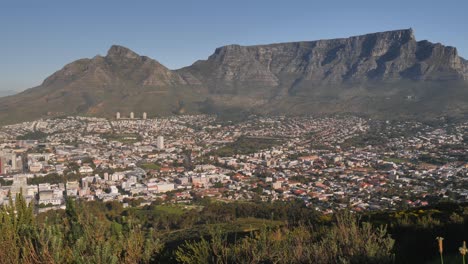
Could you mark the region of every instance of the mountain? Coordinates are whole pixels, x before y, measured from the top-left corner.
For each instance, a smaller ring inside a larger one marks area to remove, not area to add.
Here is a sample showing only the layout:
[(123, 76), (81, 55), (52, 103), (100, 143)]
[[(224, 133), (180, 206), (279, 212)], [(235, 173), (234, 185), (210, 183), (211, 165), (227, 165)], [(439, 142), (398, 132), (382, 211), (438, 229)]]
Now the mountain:
[(414, 37), (413, 31), (409, 29), (377, 33), (341, 39), (274, 44), (270, 45), (246, 46), (232, 45), (219, 48), (205, 61), (200, 61), (191, 66), (181, 70), (203, 81), (215, 91), (217, 86), (222, 90), (227, 86), (232, 87), (248, 85), (269, 86), (289, 86), (309, 82), (316, 84), (335, 83), (376, 80), (398, 80), (402, 79), (421, 80), (450, 80), (467, 79), (466, 61), (459, 57), (455, 48), (423, 41), (417, 42)]
[[(352, 112), (365, 113), (373, 115), (384, 115), (390, 111), (401, 116), (427, 114), (458, 114), (467, 110), (466, 105), (467, 93), (464, 81), (468, 79), (468, 62), (459, 57), (455, 48), (416, 40), (412, 29), (407, 29), (369, 34), (350, 38), (251, 46), (231, 45), (219, 48), (206, 61), (200, 61), (178, 71), (182, 76), (194, 79), (203, 84), (220, 107), (225, 106), (254, 108), (256, 111), (268, 113), (309, 113)], [(449, 102), (455, 97), (455, 102)]]
[(15, 121), (27, 120), (45, 116), (58, 116), (68, 114), (79, 114), (111, 116), (118, 111), (127, 114), (132, 111), (137, 112), (147, 111), (148, 113), (169, 114), (180, 109), (183, 98), (188, 98), (192, 102), (193, 92), (179, 74), (166, 68), (158, 62), (145, 56), (140, 56), (125, 47), (117, 46), (112, 46), (106, 56), (96, 56), (91, 59), (82, 59), (72, 62), (50, 76), (38, 87), (32, 88), (13, 96), (0, 98), (0, 120), (9, 123)]
[(155, 60), (139, 55), (124, 47), (112, 46), (106, 55), (72, 62), (46, 79), (41, 85), (13, 96), (0, 98), (0, 120), (7, 123), (45, 116), (76, 114), (111, 116), (118, 111), (126, 115), (132, 111), (137, 113), (145, 111), (150, 115), (164, 115), (184, 113), (217, 112), (240, 112), (286, 114), (311, 114), (348, 112), (365, 114), (377, 117), (433, 117), (441, 115), (458, 116), (468, 113), (467, 101), (468, 97), (468, 61), (458, 56), (456, 48), (426, 41), (416, 41), (412, 28), (337, 39), (249, 46), (230, 45), (218, 48), (207, 60), (201, 60), (188, 67), (176, 70), (170, 70)]
[(0, 97), (9, 96), (9, 95), (13, 95), (19, 92), (20, 91), (10, 90), (0, 90)]

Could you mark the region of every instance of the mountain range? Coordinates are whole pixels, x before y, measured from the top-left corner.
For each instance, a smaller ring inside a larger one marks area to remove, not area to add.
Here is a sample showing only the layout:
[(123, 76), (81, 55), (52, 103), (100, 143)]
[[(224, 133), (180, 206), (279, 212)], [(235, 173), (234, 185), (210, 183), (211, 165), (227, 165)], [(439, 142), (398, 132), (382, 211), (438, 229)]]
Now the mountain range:
[(15, 95), (0, 98), (0, 123), (11, 123), (49, 116), (71, 115), (112, 116), (117, 112), (127, 115), (131, 112), (147, 112), (149, 116), (191, 113), (243, 113), (295, 115), (306, 114), (357, 113), (378, 118), (432, 118), (442, 116), (465, 116), (468, 112), (468, 62), (458, 55), (456, 48), (424, 40), (417, 41), (411, 28), (336, 39), (249, 46), (231, 45), (218, 48), (205, 60), (198, 60), (190, 66), (175, 70), (169, 69), (154, 59), (139, 55), (127, 48), (115, 45), (110, 48), (106, 56), (97, 56), (72, 62), (50, 76), (40, 85)]
[(0, 90), (0, 97), (9, 96), (9, 95), (13, 95), (20, 92), (21, 91), (9, 90)]

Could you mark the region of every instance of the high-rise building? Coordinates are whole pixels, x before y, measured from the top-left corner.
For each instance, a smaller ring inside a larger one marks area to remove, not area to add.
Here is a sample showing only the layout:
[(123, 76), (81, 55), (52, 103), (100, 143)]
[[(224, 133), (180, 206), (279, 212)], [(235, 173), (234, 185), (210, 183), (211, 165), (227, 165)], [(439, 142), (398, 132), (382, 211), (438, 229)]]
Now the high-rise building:
[(121, 118), (120, 113), (121, 112), (117, 112), (116, 115), (116, 119), (120, 119)]
[(5, 172), (5, 163), (6, 163), (4, 158), (2, 157), (0, 157), (0, 174), (6, 173)]
[(16, 154), (13, 153), (11, 156), (11, 168), (12, 170), (16, 170), (17, 168), (17, 159)]
[(134, 119), (134, 112), (131, 112), (130, 115), (130, 119)]
[(86, 178), (82, 178), (81, 180), (82, 186), (83, 189), (87, 189), (89, 185), (89, 184)]
[(158, 136), (157, 139), (156, 144), (158, 149), (164, 149), (164, 140), (163, 136)]
[(24, 195), (26, 194), (27, 190), (27, 177), (24, 175), (15, 175), (13, 181), (10, 191), (13, 198), (16, 194), (22, 193)]
[(23, 161), (21, 156), (19, 156), (18, 158), (17, 156), (16, 163), (16, 170), (22, 172), (23, 170)]
[(142, 119), (146, 120), (147, 118), (147, 113), (145, 112), (143, 112), (142, 117)]

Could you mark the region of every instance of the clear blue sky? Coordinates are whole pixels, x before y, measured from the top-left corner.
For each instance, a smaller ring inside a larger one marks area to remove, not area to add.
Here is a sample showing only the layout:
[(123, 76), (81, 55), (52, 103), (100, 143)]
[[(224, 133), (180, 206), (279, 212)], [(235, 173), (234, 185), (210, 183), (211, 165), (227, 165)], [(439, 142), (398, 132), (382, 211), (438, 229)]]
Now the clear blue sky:
[(241, 44), (246, 45), (334, 38), (388, 30), (413, 27), (417, 40), (425, 39), (457, 47), (460, 55), (468, 59), (468, 0), (381, 0), (338, 0), (316, 1), (234, 0), (224, 1), (204, 0), (130, 1), (78, 0), (74, 1), (60, 0), (25, 1), (19, 0), (0, 0), (0, 90), (23, 89), (38, 85), (48, 76), (74, 60), (99, 54), (104, 55), (112, 44), (123, 45), (140, 54), (154, 58), (171, 69), (187, 66), (199, 59), (206, 59), (217, 47), (229, 44)]

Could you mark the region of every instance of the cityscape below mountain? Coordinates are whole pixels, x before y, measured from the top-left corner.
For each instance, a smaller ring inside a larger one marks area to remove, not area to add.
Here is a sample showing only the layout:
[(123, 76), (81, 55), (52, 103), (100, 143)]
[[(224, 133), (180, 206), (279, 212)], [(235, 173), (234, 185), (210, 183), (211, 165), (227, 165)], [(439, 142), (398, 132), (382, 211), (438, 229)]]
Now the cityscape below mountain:
[(173, 71), (154, 60), (117, 45), (111, 47), (106, 55), (74, 61), (45, 79), (42, 85), (0, 98), (0, 263), (373, 263), (438, 263), (439, 259), (448, 263), (464, 263), (468, 225), (468, 62), (459, 56), (455, 48), (416, 39), (411, 28), (336, 39), (249, 46), (231, 45), (218, 48), (210, 57)]

